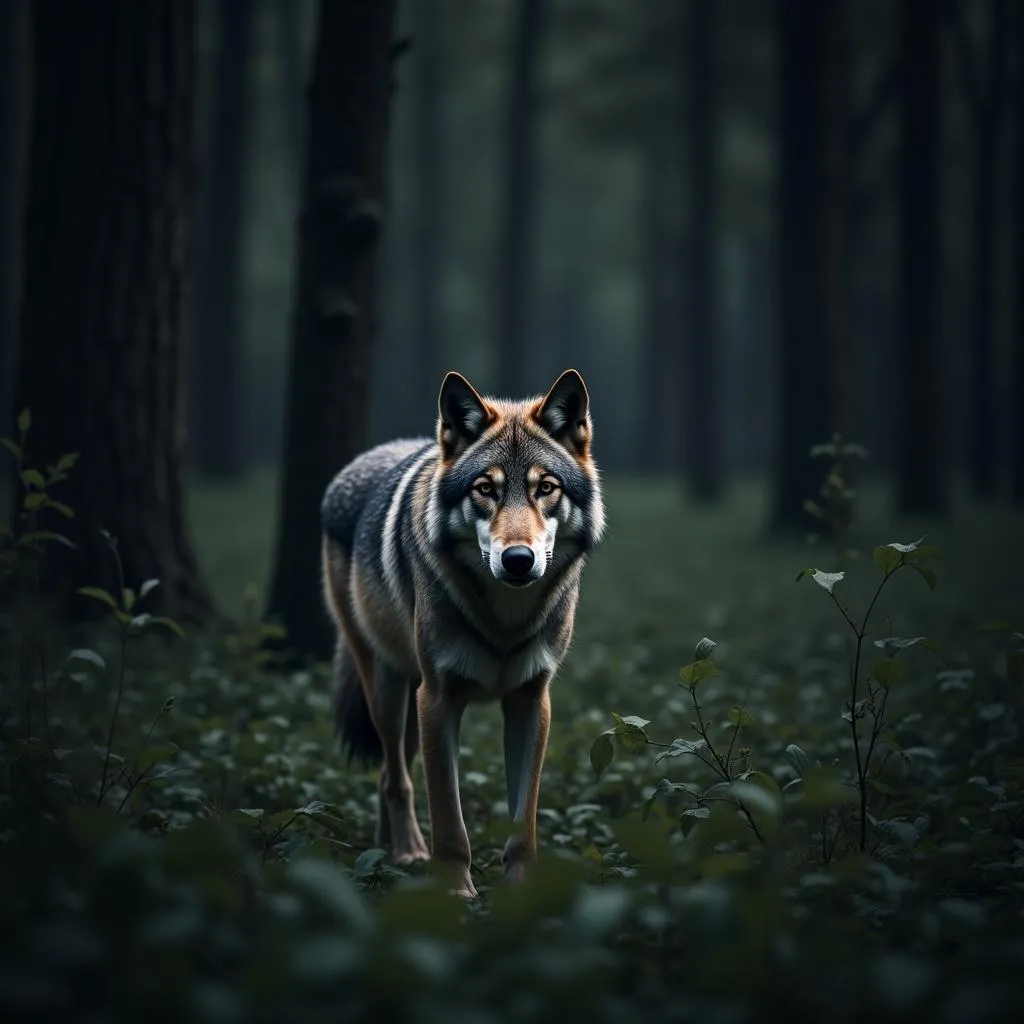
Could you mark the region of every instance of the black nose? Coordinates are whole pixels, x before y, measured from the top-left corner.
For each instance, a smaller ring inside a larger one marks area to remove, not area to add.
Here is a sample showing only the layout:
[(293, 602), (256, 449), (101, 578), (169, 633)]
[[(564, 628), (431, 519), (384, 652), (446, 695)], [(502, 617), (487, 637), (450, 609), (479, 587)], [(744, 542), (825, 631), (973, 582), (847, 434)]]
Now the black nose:
[(501, 560), (504, 570), (512, 577), (522, 577), (528, 574), (534, 565), (534, 555), (530, 547), (519, 545), (507, 547), (502, 553)]

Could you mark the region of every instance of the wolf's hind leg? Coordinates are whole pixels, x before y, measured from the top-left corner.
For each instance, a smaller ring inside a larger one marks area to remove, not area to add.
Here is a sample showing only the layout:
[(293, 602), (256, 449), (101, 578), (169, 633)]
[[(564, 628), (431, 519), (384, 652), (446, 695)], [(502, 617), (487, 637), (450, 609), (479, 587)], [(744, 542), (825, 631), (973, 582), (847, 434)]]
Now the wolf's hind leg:
[(409, 730), (415, 728), (415, 719), (409, 723), (413, 690), (412, 681), (391, 667), (376, 659), (372, 700), (372, 714), (383, 747), (384, 759), (379, 785), (378, 842), (390, 841), (393, 860), (399, 865), (407, 865), (415, 861), (428, 859), (429, 853), (416, 818), (413, 788), (409, 768), (415, 749), (409, 741)]

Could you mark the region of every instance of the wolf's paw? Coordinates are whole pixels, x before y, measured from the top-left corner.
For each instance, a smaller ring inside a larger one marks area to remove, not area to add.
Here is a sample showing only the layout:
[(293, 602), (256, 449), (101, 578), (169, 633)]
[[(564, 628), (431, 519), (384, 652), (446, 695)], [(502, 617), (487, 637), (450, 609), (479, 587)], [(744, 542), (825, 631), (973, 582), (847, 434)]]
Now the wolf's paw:
[(479, 894), (474, 885), (471, 879), (467, 877), (455, 888), (449, 890), (449, 893), (456, 896), (461, 899), (469, 901), (478, 900)]
[(425, 847), (399, 851), (395, 851), (392, 858), (395, 865), (401, 867), (409, 867), (414, 864), (424, 862), (430, 859), (429, 851)]

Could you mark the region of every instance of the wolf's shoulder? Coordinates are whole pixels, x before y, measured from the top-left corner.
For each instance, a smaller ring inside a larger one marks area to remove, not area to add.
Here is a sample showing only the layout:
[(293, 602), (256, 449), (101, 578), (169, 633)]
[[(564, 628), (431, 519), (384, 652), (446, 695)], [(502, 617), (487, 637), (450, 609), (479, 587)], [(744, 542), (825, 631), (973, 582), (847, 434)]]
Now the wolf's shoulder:
[(427, 436), (391, 440), (366, 450), (343, 467), (326, 488), (321, 504), (321, 525), (326, 534), (346, 547), (351, 547), (357, 523), (363, 510), (379, 493), (388, 491), (396, 486), (406, 468), (419, 458), (436, 447), (436, 442)]

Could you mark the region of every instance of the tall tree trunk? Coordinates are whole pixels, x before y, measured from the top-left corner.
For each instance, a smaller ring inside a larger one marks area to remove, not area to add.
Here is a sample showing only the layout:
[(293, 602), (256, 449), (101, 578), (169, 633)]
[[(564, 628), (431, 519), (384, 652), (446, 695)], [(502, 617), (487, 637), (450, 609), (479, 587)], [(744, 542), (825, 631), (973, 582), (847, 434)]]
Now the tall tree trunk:
[(1014, 113), (1015, 125), (1015, 149), (1012, 169), (1014, 202), (1013, 257), (1013, 274), (1015, 305), (1015, 318), (1012, 350), (1013, 356), (1013, 369), (1011, 411), (1011, 498), (1015, 506), (1024, 507), (1024, 5), (1018, 5), (1015, 13), (1016, 69)]
[[(5, 0), (0, 6), (0, 434), (7, 436), (13, 432), (12, 395), (11, 384), (16, 363), (17, 312), (19, 291), (19, 258), (23, 177), (24, 122), (28, 96), (27, 83), (27, 4), (21, 0)], [(6, 483), (7, 465), (0, 470)]]
[(847, 436), (852, 428), (852, 392), (856, 369), (850, 327), (851, 286), (849, 269), (850, 243), (849, 231), (851, 200), (849, 176), (850, 152), (849, 37), (850, 33), (848, 0), (829, 0), (823, 5), (823, 102), (819, 110), (821, 141), (823, 149), (823, 208), (821, 214), (823, 265), (824, 340), (828, 349), (830, 418), (831, 430)]
[(368, 431), (372, 345), (375, 329), (376, 248), (380, 234), (384, 184), (384, 162), (389, 123), (392, 39), (396, 0), (321, 0), (312, 79), (308, 93), (307, 150), (301, 219), (283, 474), (279, 492), (279, 528), (270, 609), (288, 629), (288, 645), (299, 654), (328, 658), (334, 643), (318, 585), (320, 541), (319, 506), (325, 487), (339, 469), (365, 447)]
[(193, 310), (194, 332), (189, 378), (190, 457), (197, 472), (213, 478), (233, 477), (243, 470), (245, 457), (241, 440), (241, 392), (243, 364), (241, 339), (243, 239), (251, 115), (249, 80), (250, 55), (253, 48), (254, 0), (217, 0), (218, 50), (212, 105), (214, 109), (203, 148), (197, 241), (197, 275)]
[(716, 163), (717, 89), (715, 78), (717, 35), (715, 22), (716, 0), (690, 0), (686, 70), (688, 195), (684, 271), (687, 278), (682, 377), (683, 408), (681, 417), (683, 470), (690, 498), (702, 504), (720, 499), (724, 486), (722, 438), (719, 420), (719, 349), (717, 211), (718, 196)]
[(643, 292), (639, 378), (642, 399), (637, 410), (639, 464), (634, 468), (655, 475), (662, 475), (674, 469), (670, 452), (673, 433), (677, 431), (675, 419), (679, 402), (672, 382), (679, 377), (670, 341), (677, 329), (673, 321), (670, 272), (674, 262), (672, 258), (673, 236), (670, 226), (672, 207), (672, 173), (674, 165), (667, 142), (668, 138), (661, 124), (652, 123), (646, 132), (642, 154), (642, 183), (641, 216), (643, 249), (641, 266)]
[(899, 513), (910, 515), (945, 515), (948, 501), (942, 447), (940, 319), (938, 313), (940, 301), (941, 233), (939, 229), (940, 39), (940, 24), (933, 0), (902, 0), (901, 21), (902, 123), (899, 181), (902, 238), (900, 251), (901, 329), (898, 351), (898, 422), (896, 496)]
[(182, 382), (194, 184), (195, 4), (189, 0), (139, 4), (71, 4), (33, 0), (34, 87), (25, 230), (19, 405), (32, 410), (29, 455), (38, 462), (53, 462), (64, 452), (79, 451), (80, 461), (55, 495), (74, 509), (76, 517), (58, 524), (80, 547), (62, 558), (63, 579), (50, 581), (57, 598), (66, 600), (78, 584), (113, 585), (112, 559), (98, 535), (101, 527), (116, 535), (128, 585), (157, 577), (162, 584), (146, 602), (181, 618), (204, 618), (211, 608), (186, 528), (182, 473), (185, 439)]
[(996, 491), (998, 458), (996, 450), (994, 352), (995, 344), (996, 198), (1004, 67), (1008, 37), (1006, 0), (987, 0), (985, 25), (988, 33), (987, 62), (988, 78), (982, 91), (980, 76), (976, 81), (979, 91), (975, 98), (975, 116), (976, 136), (973, 190), (972, 261), (970, 363), (970, 386), (969, 476), (974, 497), (985, 499), (993, 497)]
[(310, 0), (274, 0), (274, 9), (278, 47), (277, 59), (280, 65), (282, 106), (289, 145), (288, 164), (297, 168), (301, 167), (302, 148), (306, 108), (303, 94), (306, 81), (307, 60), (306, 37), (307, 13)]
[(780, 76), (781, 154), (779, 176), (779, 328), (776, 365), (778, 423), (775, 458), (775, 491), (769, 527), (776, 533), (806, 532), (817, 524), (804, 511), (804, 502), (816, 496), (821, 482), (821, 467), (810, 455), (810, 446), (827, 439), (831, 431), (831, 347), (827, 338), (825, 233), (821, 228), (823, 215), (827, 220), (824, 130), (826, 93), (825, 47), (828, 3), (818, 0), (778, 0), (777, 13), (780, 42)]
[(444, 221), (442, 196), (444, 184), (440, 124), (441, 23), (436, 9), (420, 3), (417, 7), (413, 51), (416, 67), (416, 156), (414, 241), (415, 251), (415, 317), (414, 357), (409, 380), (412, 391), (407, 404), (412, 417), (408, 430), (417, 433), (430, 432), (436, 415), (436, 397), (432, 382), (439, 388), (443, 371), (438, 315), (443, 252), (441, 232)]
[(541, 387), (542, 382), (533, 379), (529, 371), (530, 344), (527, 333), (531, 295), (531, 246), (534, 199), (534, 158), (536, 133), (536, 108), (535, 97), (545, 0), (517, 0), (514, 48), (505, 129), (503, 202), (496, 309), (497, 369), (496, 392), (518, 397)]

